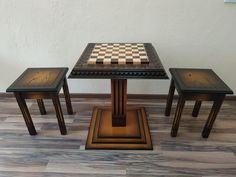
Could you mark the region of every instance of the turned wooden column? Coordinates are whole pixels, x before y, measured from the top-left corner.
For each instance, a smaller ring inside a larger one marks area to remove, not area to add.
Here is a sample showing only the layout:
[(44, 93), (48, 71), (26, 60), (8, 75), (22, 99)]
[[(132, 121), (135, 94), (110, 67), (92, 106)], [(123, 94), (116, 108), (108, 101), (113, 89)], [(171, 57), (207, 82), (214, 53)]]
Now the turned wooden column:
[(111, 88), (112, 112), (112, 125), (113, 127), (118, 126), (126, 126), (126, 109), (127, 91), (127, 80), (125, 79), (111, 79)]

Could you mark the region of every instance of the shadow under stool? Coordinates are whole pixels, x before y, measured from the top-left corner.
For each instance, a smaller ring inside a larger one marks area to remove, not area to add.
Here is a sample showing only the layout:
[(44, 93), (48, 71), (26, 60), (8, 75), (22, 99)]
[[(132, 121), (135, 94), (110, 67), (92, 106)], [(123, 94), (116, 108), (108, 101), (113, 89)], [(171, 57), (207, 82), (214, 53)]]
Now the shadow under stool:
[(25, 99), (36, 99), (39, 107), (40, 112), (43, 116), (46, 112), (44, 104), (43, 99), (52, 99), (54, 105), (59, 126), (62, 135), (68, 134), (66, 128), (59, 98), (59, 93), (62, 87), (64, 92), (66, 103), (68, 114), (73, 114), (73, 110), (72, 108), (70, 96), (67, 82), (66, 75), (68, 68), (27, 68), (6, 91), (9, 92), (14, 92), (16, 99), (24, 118), (27, 127), (30, 135), (36, 135), (37, 133), (34, 126), (32, 119), (27, 106)]
[(213, 70), (209, 69), (202, 69), (180, 68), (170, 68), (169, 70), (172, 76), (167, 101), (165, 113), (166, 117), (170, 115), (173, 98), (175, 90), (175, 87), (179, 95), (176, 109), (171, 131), (171, 136), (176, 138), (178, 130), (181, 116), (184, 106), (186, 100), (194, 100), (195, 102), (194, 108), (192, 112), (192, 117), (197, 117), (201, 106), (202, 101), (213, 101), (213, 105), (209, 115), (202, 132), (202, 137), (207, 139), (209, 135), (213, 126), (214, 122), (223, 102), (226, 94), (233, 94), (233, 92), (216, 74)]

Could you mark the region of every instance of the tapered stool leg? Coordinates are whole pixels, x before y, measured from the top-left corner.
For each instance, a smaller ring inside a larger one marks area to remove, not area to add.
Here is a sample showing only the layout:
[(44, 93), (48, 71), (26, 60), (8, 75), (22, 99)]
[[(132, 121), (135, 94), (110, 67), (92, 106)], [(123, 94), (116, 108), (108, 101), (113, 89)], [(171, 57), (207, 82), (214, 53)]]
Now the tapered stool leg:
[(68, 114), (72, 115), (73, 113), (73, 108), (72, 107), (71, 100), (68, 87), (67, 80), (65, 77), (63, 87), (63, 91), (65, 96), (66, 104)]
[(37, 99), (37, 101), (41, 115), (45, 115), (46, 113), (46, 111), (43, 100), (41, 99)]
[(170, 115), (173, 99), (173, 98), (175, 90), (174, 80), (172, 79), (171, 78), (171, 82), (168, 95), (166, 106), (165, 113), (166, 116), (169, 116)]
[(198, 116), (201, 105), (202, 102), (200, 101), (196, 101), (194, 107), (192, 114), (193, 117), (197, 117)]
[(212, 108), (206, 123), (202, 132), (202, 137), (204, 138), (208, 138), (212, 128), (217, 115), (220, 109), (224, 99), (225, 95), (221, 96), (219, 96), (217, 100), (214, 101)]
[(67, 133), (67, 132), (64, 120), (63, 113), (62, 111), (60, 102), (59, 97), (58, 95), (54, 95), (56, 96), (52, 96), (54, 97), (52, 98), (56, 113), (57, 119), (58, 119), (58, 123), (60, 130), (60, 131), (62, 135), (66, 135)]
[(172, 126), (171, 135), (172, 137), (176, 137), (177, 135), (178, 130), (181, 117), (185, 102), (185, 99), (183, 95), (180, 95), (179, 100), (178, 98), (178, 103), (176, 109), (175, 115)]
[(21, 97), (20, 93), (14, 93), (18, 104), (19, 106), (25, 121), (27, 127), (30, 135), (36, 135), (37, 133), (36, 131), (31, 117), (26, 103), (24, 99), (24, 98)]

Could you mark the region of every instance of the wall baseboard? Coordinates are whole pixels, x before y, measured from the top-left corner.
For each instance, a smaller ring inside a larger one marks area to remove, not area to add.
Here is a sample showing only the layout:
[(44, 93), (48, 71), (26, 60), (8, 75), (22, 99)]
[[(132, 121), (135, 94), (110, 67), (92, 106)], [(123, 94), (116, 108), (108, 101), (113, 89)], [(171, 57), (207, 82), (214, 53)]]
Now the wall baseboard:
[[(165, 94), (129, 94), (127, 95), (128, 99), (167, 99), (167, 95)], [(106, 94), (88, 93), (71, 93), (71, 98), (110, 98), (110, 94)], [(8, 93), (0, 92), (0, 98), (4, 98), (8, 97), (10, 98), (15, 96), (11, 93)], [(232, 96), (226, 96), (225, 100), (230, 100), (234, 101), (236, 100), (236, 96), (234, 95)], [(176, 99), (179, 97), (176, 95), (175, 94), (174, 99)], [(60, 97), (64, 97), (64, 96), (61, 92)]]

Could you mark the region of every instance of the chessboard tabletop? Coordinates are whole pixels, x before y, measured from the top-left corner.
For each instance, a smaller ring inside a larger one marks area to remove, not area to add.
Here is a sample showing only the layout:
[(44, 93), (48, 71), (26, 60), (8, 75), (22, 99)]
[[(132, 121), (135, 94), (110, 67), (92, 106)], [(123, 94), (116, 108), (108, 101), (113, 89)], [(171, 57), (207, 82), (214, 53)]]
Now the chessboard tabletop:
[(68, 70), (68, 68), (64, 67), (60, 67), (56, 68), (28, 68), (10, 85), (6, 91), (9, 92), (55, 92), (59, 91), (61, 85), (63, 80), (66, 76), (66, 74)]
[(87, 64), (102, 64), (106, 65), (113, 64), (117, 64), (121, 65), (128, 64), (148, 64), (149, 60), (145, 49), (144, 44), (140, 43), (96, 43), (87, 61)]
[(87, 46), (71, 72), (69, 78), (104, 78), (125, 79), (132, 78), (155, 79), (169, 79), (162, 64), (154, 48), (151, 43), (89, 43)]

